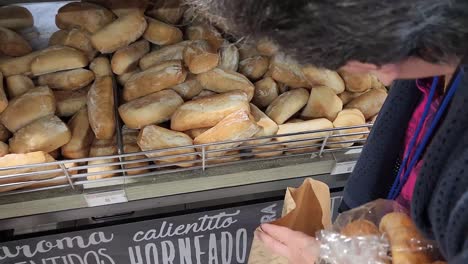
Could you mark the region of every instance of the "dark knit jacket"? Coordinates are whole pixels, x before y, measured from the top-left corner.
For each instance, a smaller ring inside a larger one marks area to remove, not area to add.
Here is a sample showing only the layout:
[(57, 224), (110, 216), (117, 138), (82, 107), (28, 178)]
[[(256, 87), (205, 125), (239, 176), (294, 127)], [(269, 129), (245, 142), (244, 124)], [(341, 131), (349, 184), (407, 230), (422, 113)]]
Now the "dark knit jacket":
[[(419, 229), (429, 238), (436, 240), (441, 252), (450, 263), (463, 264), (468, 263), (468, 75), (464, 74), (463, 80), (437, 130), (423, 156), (423, 166), (418, 177), (414, 191), (411, 207), (411, 214)], [(388, 98), (378, 117), (358, 162), (347, 184), (340, 210), (344, 211), (380, 198), (386, 198), (396, 177), (400, 164), (403, 145), (408, 123), (421, 98), (421, 94), (414, 81), (398, 81), (392, 86)]]

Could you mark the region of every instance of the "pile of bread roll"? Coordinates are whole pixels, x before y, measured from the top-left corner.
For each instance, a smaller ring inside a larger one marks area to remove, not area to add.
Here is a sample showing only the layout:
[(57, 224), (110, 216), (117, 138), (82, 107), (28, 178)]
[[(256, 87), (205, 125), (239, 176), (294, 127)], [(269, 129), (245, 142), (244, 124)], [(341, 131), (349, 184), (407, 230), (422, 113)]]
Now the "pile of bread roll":
[[(59, 30), (50, 36), (49, 47), (34, 51), (15, 29), (34, 26), (32, 16), (26, 8), (15, 6), (0, 7), (0, 85), (0, 157), (0, 164), (21, 165), (16, 163), (7, 163), (9, 159), (20, 160), (29, 165), (28, 155), (40, 152), (46, 160), (83, 158), (115, 155), (118, 151), (116, 136), (116, 108), (125, 125), (122, 131), (125, 152), (129, 153), (178, 147), (182, 148), (157, 152), (146, 156), (158, 164), (176, 163), (178, 167), (189, 167), (199, 163), (200, 155), (190, 154), (201, 150), (196, 145), (227, 141), (235, 141), (337, 127), (363, 125), (377, 115), (387, 95), (385, 87), (372, 75), (356, 75), (299, 65), (281, 52), (268, 39), (252, 44), (228, 42), (215, 27), (198, 18), (189, 17), (181, 0), (89, 0), (65, 4), (59, 10), (54, 20)], [(308, 135), (280, 137), (276, 141), (285, 143), (269, 146), (257, 146), (270, 143), (270, 139), (254, 140), (243, 144), (251, 146), (253, 155), (262, 157), (282, 154), (285, 148), (299, 147), (299, 152), (316, 151), (316, 147), (302, 148), (322, 140), (292, 143), (287, 141), (328, 136), (329, 131)], [(217, 163), (225, 156), (239, 153), (228, 149), (239, 147), (242, 143), (206, 146), (208, 162)], [(86, 172), (94, 174), (87, 179), (92, 180), (116, 176), (119, 166), (98, 167), (94, 165), (119, 161), (110, 159), (89, 162), (93, 167)], [(364, 135), (345, 136), (341, 134), (365, 132), (366, 128), (337, 132), (329, 141), (329, 148), (349, 147), (354, 143), (342, 144), (338, 142), (362, 139)], [(125, 165), (130, 175), (146, 173), (149, 162), (137, 162)], [(144, 154), (125, 158), (126, 161), (145, 159)], [(166, 157), (179, 154), (184, 156)]]

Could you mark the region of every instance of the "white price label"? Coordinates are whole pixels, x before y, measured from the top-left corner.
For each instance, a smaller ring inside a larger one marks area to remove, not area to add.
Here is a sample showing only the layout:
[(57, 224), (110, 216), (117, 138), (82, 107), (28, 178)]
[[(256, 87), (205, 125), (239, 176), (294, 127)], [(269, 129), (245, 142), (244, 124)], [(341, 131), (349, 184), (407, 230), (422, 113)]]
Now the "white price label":
[(113, 204), (128, 202), (125, 191), (123, 190), (116, 190), (118, 191), (113, 191), (100, 193), (86, 194), (84, 196), (86, 201), (88, 205), (88, 207), (94, 207)]
[(351, 173), (354, 169), (355, 166), (357, 162), (355, 161), (351, 161), (349, 162), (345, 162), (337, 163), (331, 173), (331, 175), (335, 175)]
[(362, 148), (358, 148), (360, 149), (353, 149), (346, 152), (345, 151), (345, 155), (358, 154), (360, 154), (362, 152)]

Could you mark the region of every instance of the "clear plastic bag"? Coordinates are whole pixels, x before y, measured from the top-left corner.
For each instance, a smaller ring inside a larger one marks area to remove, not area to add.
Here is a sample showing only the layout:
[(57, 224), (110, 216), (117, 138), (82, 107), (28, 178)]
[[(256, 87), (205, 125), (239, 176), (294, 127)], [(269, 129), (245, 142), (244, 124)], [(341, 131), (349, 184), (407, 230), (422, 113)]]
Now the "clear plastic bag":
[(317, 233), (317, 239), (321, 242), (320, 256), (321, 262), (335, 264), (362, 263), (367, 264), (385, 264), (389, 263), (400, 264), (409, 264), (416, 263), (420, 264), (433, 263), (437, 258), (438, 252), (433, 241), (426, 240), (420, 232), (419, 232), (409, 216), (407, 210), (394, 201), (382, 200), (378, 200), (339, 215), (332, 227), (327, 230), (322, 230)]

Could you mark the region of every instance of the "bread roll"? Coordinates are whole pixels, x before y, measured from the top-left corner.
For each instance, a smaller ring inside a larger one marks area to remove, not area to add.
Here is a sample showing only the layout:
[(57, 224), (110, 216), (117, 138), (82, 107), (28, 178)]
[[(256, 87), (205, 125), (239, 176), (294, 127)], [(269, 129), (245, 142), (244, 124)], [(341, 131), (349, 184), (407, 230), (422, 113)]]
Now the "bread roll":
[(4, 125), (0, 123), (0, 141), (3, 142), (7, 142), (7, 141), (11, 136), (10, 130), (9, 132), (8, 130)]
[(346, 105), (346, 109), (357, 108), (363, 113), (366, 120), (374, 116), (379, 112), (387, 97), (386, 91), (382, 89), (373, 89), (358, 97), (353, 100)]
[(60, 117), (68, 117), (72, 116), (76, 113), (87, 104), (87, 95), (90, 87), (86, 87), (81, 89), (73, 91), (54, 91), (56, 102), (57, 107), (56, 111), (56, 115)]
[(126, 126), (133, 129), (140, 129), (151, 124), (158, 124), (169, 120), (178, 107), (184, 103), (184, 101), (174, 90), (164, 90), (140, 98), (129, 102), (119, 107), (119, 113)]
[(306, 79), (309, 83), (311, 87), (321, 86), (325, 86), (330, 88), (337, 94), (343, 93), (345, 90), (345, 85), (343, 80), (337, 72), (322, 68), (318, 68), (310, 65), (303, 68), (302, 70)]
[(364, 219), (359, 219), (361, 220), (356, 220), (349, 223), (341, 229), (341, 234), (348, 237), (353, 237), (372, 236), (379, 236), (381, 235), (379, 230), (377, 226), (373, 223), (369, 221)]
[[(0, 52), (6, 55), (15, 57), (20, 56), (26, 55), (32, 51), (32, 49), (28, 42), (20, 35), (12, 30), (8, 29), (9, 28), (0, 27), (0, 39), (2, 40), (0, 43)], [(0, 21), (1, 23), (1, 18)]]
[[(218, 142), (242, 140), (251, 138), (253, 136), (261, 130), (253, 118), (248, 111), (242, 110), (231, 113), (228, 115), (215, 126), (194, 139), (194, 144), (206, 144)], [(211, 145), (206, 147), (205, 150), (208, 151), (220, 150), (234, 148), (240, 146), (243, 142), (237, 142), (235, 143), (231, 143), (219, 145)], [(225, 155), (227, 151), (217, 152), (207, 153), (206, 157), (217, 157)]]
[(71, 137), (70, 129), (57, 117), (53, 115), (49, 115), (35, 121), (18, 130), (9, 141), (10, 149), (12, 153), (25, 153), (39, 151), (50, 152), (61, 147), (70, 141)]
[(186, 46), (183, 56), (184, 56), (184, 61), (191, 73), (196, 74), (204, 73), (213, 69), (218, 66), (219, 60), (219, 55), (215, 52), (207, 41), (203, 40), (194, 41), (190, 44)]
[(223, 93), (237, 90), (246, 93), (249, 101), (253, 98), (255, 88), (253, 84), (244, 76), (238, 73), (230, 71), (226, 71), (218, 68), (198, 75), (197, 78), (198, 80), (204, 88), (218, 93)]
[(206, 40), (216, 52), (222, 46), (224, 42), (224, 40), (221, 35), (213, 26), (206, 24), (199, 24), (197, 25), (193, 25), (188, 27), (186, 31), (187, 38), (190, 40)]
[(333, 90), (328, 87), (324, 86), (320, 86), (312, 88), (308, 102), (306, 106), (302, 112), (301, 116), (307, 119), (321, 118), (323, 117), (328, 119), (331, 121), (335, 120), (337, 115), (343, 108), (343, 103)]
[[(324, 118), (323, 118), (300, 122), (289, 122), (285, 124), (279, 125), (279, 129), (276, 135), (281, 135), (297, 133), (319, 130), (332, 129), (334, 125), (329, 120)], [(289, 148), (294, 147), (299, 147), (306, 146), (319, 143), (324, 138), (331, 135), (331, 132), (318, 132), (314, 133), (311, 133), (299, 135), (287, 136), (277, 138), (277, 141), (284, 142), (284, 146)], [(296, 143), (286, 141), (296, 141), (299, 140), (307, 140)]]
[[(261, 128), (259, 132), (254, 135), (254, 137), (268, 137), (276, 135), (277, 132), (279, 128), (277, 124), (264, 113), (254, 105), (250, 103), (250, 108), (252, 116), (259, 127)], [(249, 145), (257, 145), (269, 142), (272, 140), (270, 139), (262, 139), (260, 140), (250, 141), (245, 144)]]
[(87, 107), (83, 107), (81, 110), (76, 113), (68, 123), (68, 126), (71, 132), (71, 140), (61, 148), (61, 152), (64, 157), (70, 159), (76, 159), (85, 158), (89, 156), (89, 150), (94, 138), (93, 132), (89, 124)]
[(181, 30), (176, 27), (154, 19), (148, 17), (147, 20), (148, 26), (146, 30), (143, 35), (143, 38), (154, 44), (161, 45), (161, 46), (174, 44), (182, 41), (183, 34)]
[(81, 30), (76, 28), (69, 30), (60, 30), (54, 33), (49, 40), (49, 46), (61, 45), (71, 47), (81, 51), (86, 54), (86, 55), (90, 61), (96, 56), (97, 52), (93, 46), (91, 42), (91, 37), (90, 33), (85, 30)]
[(203, 89), (203, 88), (200, 83), (196, 78), (196, 76), (192, 74), (188, 74), (188, 75), (184, 83), (179, 84), (175, 86), (171, 87), (171, 89), (175, 91), (185, 100), (189, 100), (200, 94)]
[(270, 104), (265, 113), (274, 121), (278, 124), (282, 124), (284, 123), (306, 105), (309, 98), (309, 93), (306, 89), (300, 88), (298, 89), (294, 89), (280, 95)]
[(233, 44), (224, 44), (220, 49), (220, 62), (218, 67), (224, 70), (229, 71), (236, 71), (238, 70), (239, 62), (239, 51), (237, 47)]
[[(109, 156), (116, 155), (118, 151), (117, 146), (116, 138), (114, 137), (110, 139), (100, 140), (95, 138), (91, 146), (89, 153), (89, 157), (96, 157)], [(110, 171), (118, 170), (120, 169), (120, 165), (107, 165), (107, 166), (87, 168), (87, 173), (98, 173), (87, 177), (88, 180), (97, 180), (101, 179), (110, 178), (116, 176), (117, 174)], [(102, 164), (115, 163), (119, 161), (117, 158), (109, 158), (107, 159), (103, 159), (88, 161), (88, 165), (90, 166)]]
[(249, 58), (242, 60), (239, 64), (239, 69), (240, 73), (241, 73), (250, 79), (254, 81), (260, 79), (267, 71), (269, 67), (269, 60), (267, 57), (263, 56), (256, 56), (254, 57)]
[[(125, 154), (142, 152), (137, 143), (138, 136), (139, 134), (139, 130), (135, 130), (124, 127), (122, 131), (123, 143), (123, 149)], [(138, 162), (126, 164), (124, 166), (128, 175), (137, 175), (146, 173), (151, 172), (147, 169), (145, 167), (149, 166), (149, 162), (142, 161), (144, 162)], [(123, 161), (134, 161), (148, 158), (144, 155), (132, 155), (134, 156), (125, 157)]]
[[(40, 151), (38, 152), (34, 152), (23, 154), (10, 154), (0, 158), (0, 168), (15, 167), (25, 165), (38, 164), (38, 167), (33, 167), (14, 169), (4, 170), (0, 171), (0, 176), (4, 176), (25, 173), (44, 171), (49, 170), (57, 169), (60, 167), (57, 165), (48, 165), (43, 163), (46, 163), (56, 161), (49, 154), (45, 152)], [(27, 176), (21, 176), (13, 178), (8, 178), (0, 177), (0, 184), (5, 184), (23, 182), (32, 180), (36, 180), (47, 179), (55, 177), (60, 175), (63, 173), (45, 173), (43, 174), (39, 174)], [(39, 164), (44, 164), (44, 166), (39, 166)]]
[(91, 40), (95, 48), (102, 53), (110, 53), (114, 52), (119, 49), (124, 47), (135, 41), (142, 36), (145, 31), (147, 27), (147, 23), (145, 18), (141, 13), (135, 12), (119, 18), (113, 22), (104, 27), (92, 35)]
[(12, 75), (14, 76), (7, 77), (6, 80), (6, 90), (8, 95), (10, 99), (12, 99), (21, 95), (34, 88), (34, 84), (32, 80), (28, 77), (24, 75)]
[(33, 75), (37, 76), (45, 74), (74, 69), (85, 67), (87, 66), (89, 62), (87, 56), (83, 52), (76, 49), (63, 46), (65, 47), (54, 47), (47, 49), (43, 51), (36, 57), (32, 60), (31, 65), (31, 71)]
[(111, 67), (110, 62), (108, 58), (103, 56), (101, 56), (96, 58), (90, 63), (89, 67), (91, 71), (93, 71), (94, 74), (96, 78), (109, 76), (113, 76)]
[(346, 89), (348, 91), (357, 93), (364, 92), (372, 88), (372, 76), (369, 74), (357, 74), (351, 73), (344, 71), (339, 71), (339, 73), (343, 79), (345, 83)]
[(202, 98), (211, 96), (219, 94), (209, 90), (202, 90), (198, 95), (193, 98), (193, 100), (201, 99)]
[(353, 93), (348, 91), (344, 91), (344, 92), (338, 95), (341, 100), (342, 100), (344, 106), (350, 102), (354, 99), (358, 97), (364, 93)]
[[(377, 76), (373, 75), (371, 75), (372, 82), (371, 89), (382, 89), (386, 91), (387, 89), (383, 83), (379, 80)], [(446, 79), (446, 83), (447, 82), (449, 82), (449, 80), (447, 81)], [(447, 83), (446, 86), (450, 85)], [(445, 78), (447, 79), (449, 78)]]
[(3, 80), (3, 75), (0, 71), (0, 113), (1, 113), (6, 109), (8, 105), (8, 101), (3, 85), (4, 81)]
[(94, 79), (94, 74), (92, 71), (84, 69), (73, 69), (75, 70), (64, 71), (53, 73), (43, 75), (39, 76), (38, 81), (39, 85), (47, 86), (52, 89), (65, 90), (76, 90), (84, 87), (89, 85)]
[(42, 117), (54, 114), (56, 109), (56, 104), (54, 96), (51, 90), (47, 87), (37, 87), (39, 88), (32, 89), (24, 94), (10, 101), (8, 106), (0, 115), (0, 122), (12, 132), (14, 132), (34, 121)]
[(253, 103), (257, 106), (261, 108), (265, 108), (269, 106), (279, 95), (279, 91), (277, 83), (271, 78), (267, 77), (255, 83), (255, 91), (253, 99)]
[(121, 86), (125, 86), (126, 82), (134, 75), (141, 72), (142, 71), (138, 68), (136, 68), (136, 69), (127, 73), (122, 74), (117, 76), (117, 80)]
[(172, 117), (171, 124), (171, 129), (178, 131), (185, 131), (197, 128), (213, 127), (214, 126), (231, 113), (239, 111), (249, 111), (250, 109), (247, 96), (243, 92), (239, 92), (233, 92), (210, 96), (187, 102), (178, 108)]
[(279, 48), (272, 40), (265, 38), (261, 38), (257, 43), (256, 48), (261, 55), (271, 57), (278, 53), (279, 52)]
[(240, 60), (242, 60), (253, 57), (261, 55), (257, 49), (255, 45), (253, 45), (250, 43), (243, 43), (239, 46), (239, 50)]
[[(189, 136), (183, 133), (173, 131), (154, 125), (150, 125), (142, 129), (139, 134), (137, 143), (143, 151), (157, 150), (177, 147), (192, 146), (193, 142)], [(185, 148), (174, 150), (167, 150), (145, 155), (150, 158), (155, 158), (154, 162), (158, 164), (176, 163), (177, 162), (192, 161), (196, 159), (195, 149), (192, 147)], [(186, 162), (176, 166), (183, 167), (187, 167), (194, 166), (192, 162)], [(189, 153), (194, 153), (193, 155), (169, 158), (163, 158), (172, 155), (191, 154)]]
[(73, 28), (80, 28), (89, 31), (91, 34), (96, 32), (113, 21), (115, 18), (113, 13), (105, 8), (91, 3), (81, 2), (72, 2), (65, 5), (59, 9), (57, 14), (55, 18), (55, 22), (58, 28), (63, 29), (69, 30)]
[[(348, 127), (356, 126), (365, 125), (366, 123), (364, 116), (358, 109), (345, 109), (339, 113), (333, 123), (335, 128)], [(333, 135), (344, 135), (340, 137), (329, 138), (328, 142), (330, 143), (348, 141), (353, 141), (361, 139), (365, 136), (364, 135), (360, 135), (346, 136), (347, 134), (351, 134), (363, 132), (367, 132), (368, 128), (364, 127), (362, 128), (346, 129), (335, 131), (334, 130)], [(329, 144), (328, 147), (331, 148), (344, 148), (351, 147), (354, 143), (343, 143), (341, 144)]]
[(419, 241), (425, 241), (423, 236), (412, 221), (410, 217), (403, 213), (394, 212), (396, 213), (389, 213), (382, 218), (379, 227), (380, 231), (385, 234), (388, 238), (391, 246), (392, 262), (396, 264), (402, 264), (431, 263), (432, 261), (427, 252), (421, 250)]
[(143, 96), (169, 88), (185, 81), (187, 74), (180, 61), (170, 61), (162, 64), (154, 66), (140, 73), (133, 75), (126, 83), (123, 92), (123, 97), (127, 102)]
[(0, 141), (0, 157), (2, 157), (8, 154), (9, 154), (9, 148), (8, 144), (5, 143)]
[(183, 16), (185, 11), (186, 11), (187, 7), (186, 5), (182, 3), (182, 0), (173, 0), (169, 1), (165, 0), (157, 0), (154, 4), (153, 8), (147, 11), (147, 14), (152, 17), (162, 21), (166, 23), (172, 24), (176, 24), (180, 21)]
[(7, 77), (15, 75), (26, 75), (30, 76), (31, 74), (31, 64), (34, 59), (41, 53), (41, 51), (37, 51), (21, 57), (7, 59), (1, 62), (0, 65), (0, 69), (6, 78)]
[(167, 61), (178, 60), (183, 60), (183, 52), (185, 47), (191, 42), (185, 41), (173, 45), (167, 46), (147, 54), (140, 60), (139, 65), (142, 70), (145, 70), (155, 65), (157, 65)]
[(292, 88), (306, 88), (310, 86), (305, 77), (300, 66), (294, 61), (290, 58), (283, 54), (276, 54), (272, 59), (270, 63), (269, 73), (274, 80), (278, 82), (284, 83)]
[(237, 161), (241, 160), (241, 152), (237, 150), (233, 150), (235, 151), (228, 151), (221, 157), (222, 156), (215, 158), (212, 157), (207, 159), (206, 161), (206, 165), (211, 165), (222, 164)]
[(145, 40), (140, 40), (126, 47), (120, 49), (116, 51), (112, 57), (111, 63), (112, 71), (116, 74), (120, 75), (134, 70), (137, 66), (139, 61), (145, 54), (149, 52), (150, 48), (149, 42)]
[(144, 13), (150, 1), (146, 0), (134, 0), (130, 1), (126, 0), (86, 0), (86, 2), (91, 2), (106, 7), (119, 17), (127, 15), (134, 12)]
[(90, 126), (94, 132), (97, 139), (105, 139), (110, 140), (114, 136), (115, 130), (114, 100), (113, 87), (113, 79), (109, 76), (106, 77), (101, 77), (96, 79), (89, 91), (87, 97), (87, 103)]
[(34, 20), (32, 15), (30, 11), (26, 8), (19, 6), (9, 5), (0, 7), (0, 27), (10, 28), (15, 30), (20, 29), (28, 28), (34, 26)]
[(193, 139), (194, 139), (205, 132), (211, 128), (196, 128), (198, 129), (193, 129), (183, 132), (192, 138)]

